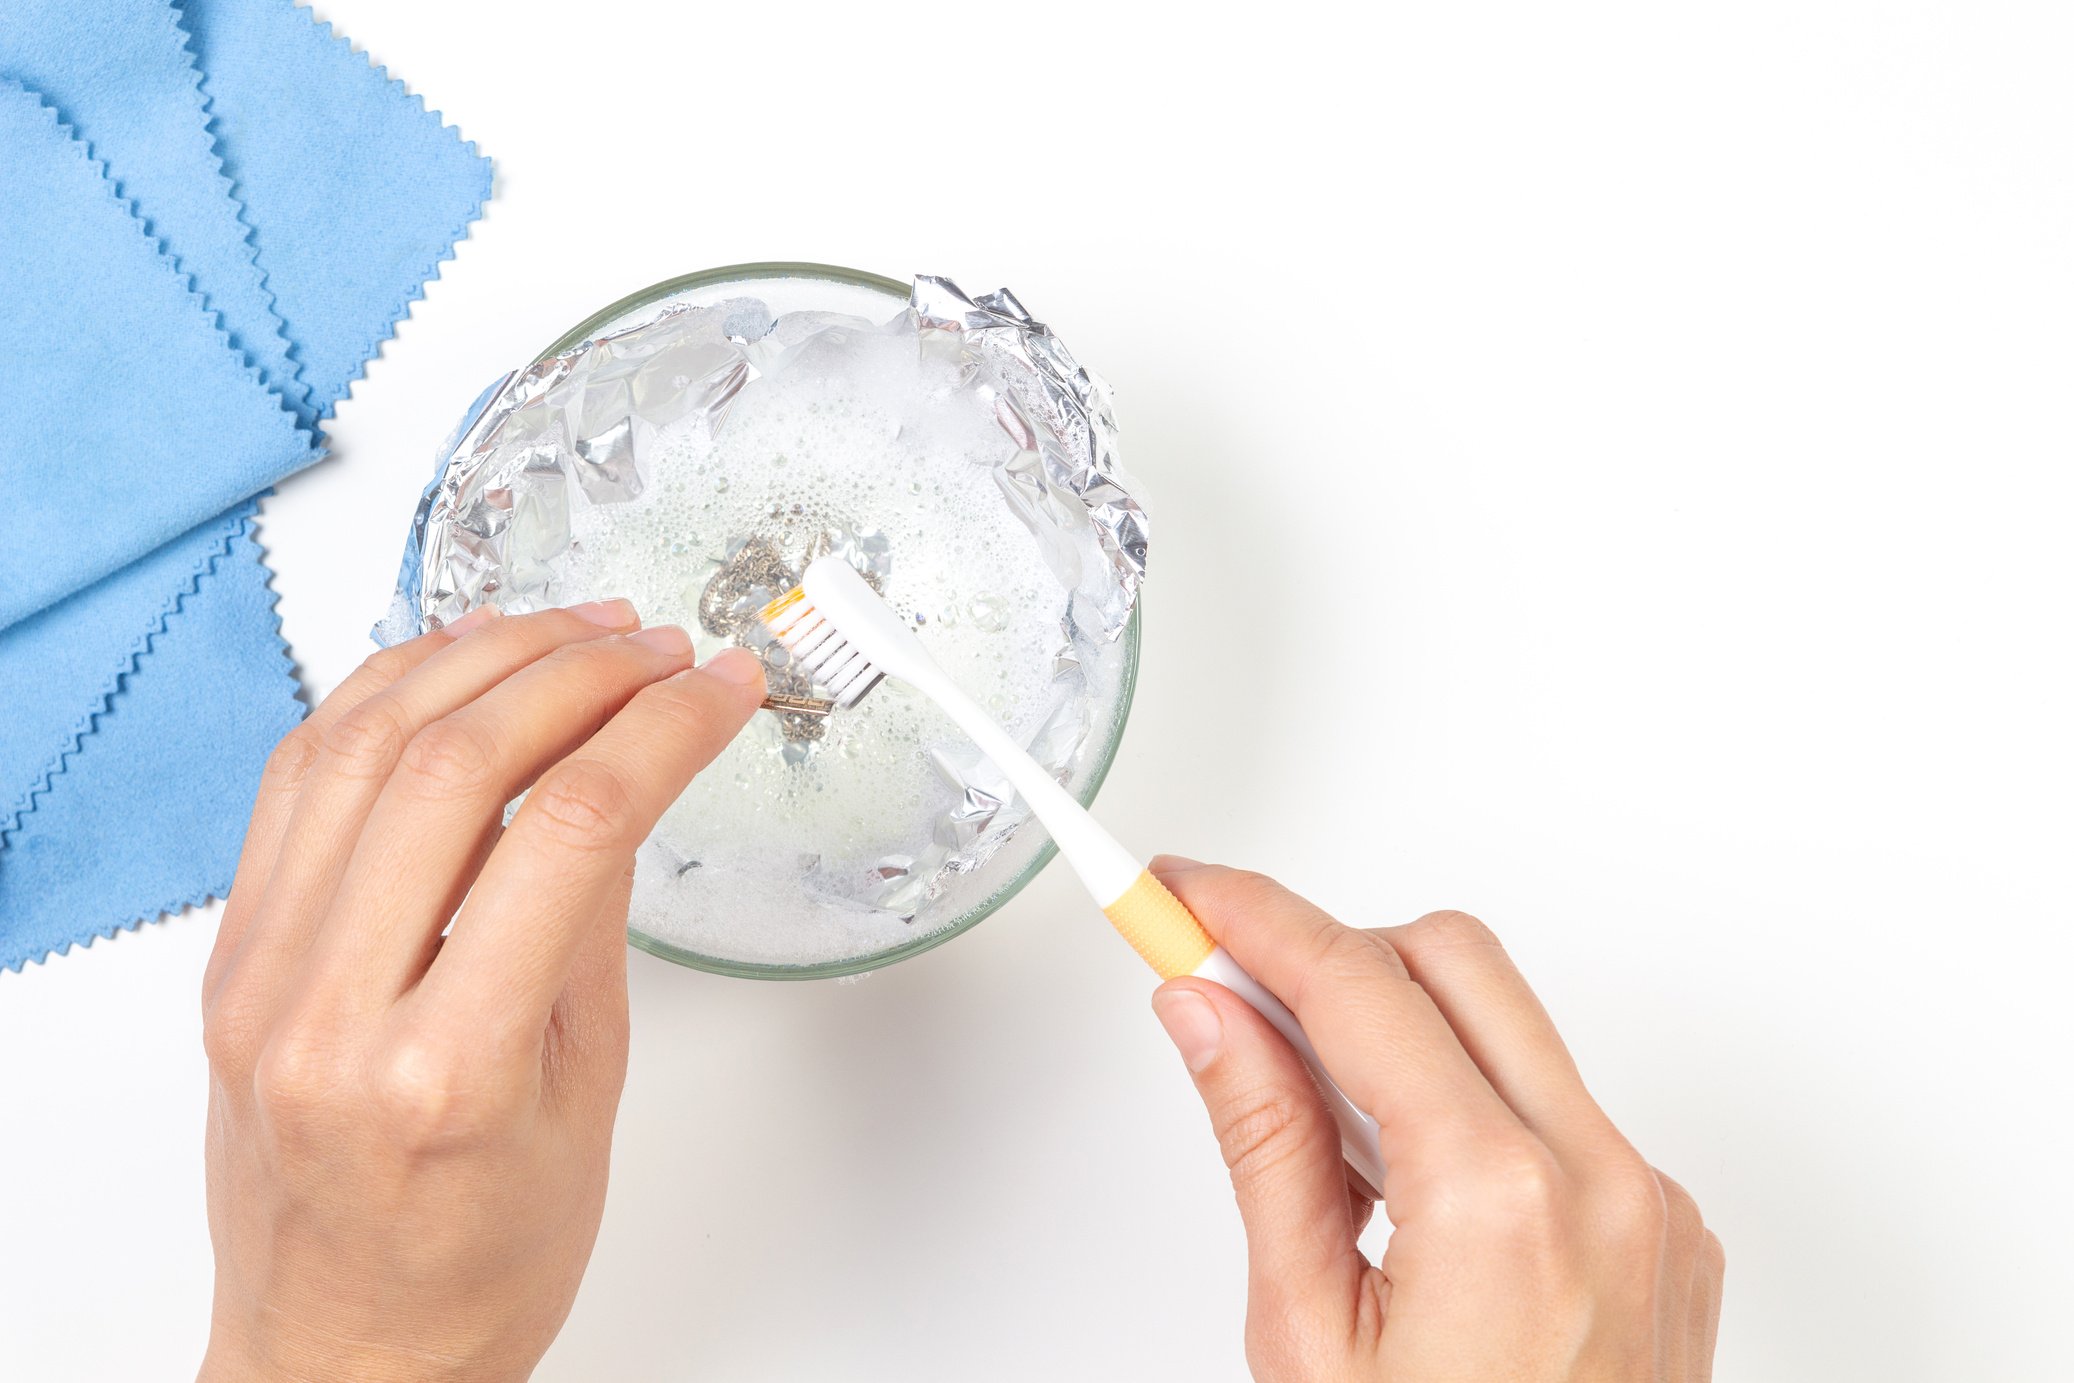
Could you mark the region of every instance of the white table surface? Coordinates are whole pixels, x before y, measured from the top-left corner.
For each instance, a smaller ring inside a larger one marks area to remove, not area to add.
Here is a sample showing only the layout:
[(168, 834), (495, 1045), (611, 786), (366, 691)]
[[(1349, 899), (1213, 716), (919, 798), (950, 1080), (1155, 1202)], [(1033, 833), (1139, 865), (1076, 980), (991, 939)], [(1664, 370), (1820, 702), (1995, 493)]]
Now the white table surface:
[[(1228, 19), (1175, 7), (325, 1), (319, 8), (499, 161), (491, 210), (338, 414), (329, 462), (283, 486), (264, 518), (288, 639), (314, 695), (363, 657), (432, 448), (481, 386), (608, 300), (671, 274), (737, 261), (798, 257), (1010, 286), (1111, 383), (1156, 520), (1140, 700), (1101, 809), (1128, 842), (1263, 867), (1368, 925), (1458, 905), (1491, 920), (1540, 988), (1601, 1100), (1651, 1158), (1691, 1187), (1728, 1247), (1722, 1379), (2028, 1380), (2063, 1374), (2069, 1250), (2070, 670), (2070, 379), (2074, 379), (2074, 35), (2057, 6), (1806, 3), (1407, 6), (1353, 31), (1345, 7), (1282, 5)], [(588, 1280), (541, 1379), (1238, 1379), (1242, 1241), (1204, 1118), (1146, 1004), (1150, 980), (1056, 869), (971, 936), (855, 985), (740, 983), (631, 957), (634, 1045), (607, 1213)], [(26, 1380), (179, 1378), (199, 1355), (208, 1300), (196, 987), (217, 919), (210, 907), (0, 980), (0, 1374)]]

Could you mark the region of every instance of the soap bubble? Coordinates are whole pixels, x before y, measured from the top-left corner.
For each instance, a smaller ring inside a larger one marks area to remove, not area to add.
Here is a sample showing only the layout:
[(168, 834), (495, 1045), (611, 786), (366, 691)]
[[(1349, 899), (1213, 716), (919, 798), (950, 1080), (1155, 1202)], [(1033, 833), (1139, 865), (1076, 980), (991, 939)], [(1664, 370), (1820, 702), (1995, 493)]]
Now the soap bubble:
[(1009, 626), (1009, 608), (1006, 602), (995, 596), (983, 594), (974, 597), (967, 603), (967, 614), (975, 626), (989, 633), (999, 633)]

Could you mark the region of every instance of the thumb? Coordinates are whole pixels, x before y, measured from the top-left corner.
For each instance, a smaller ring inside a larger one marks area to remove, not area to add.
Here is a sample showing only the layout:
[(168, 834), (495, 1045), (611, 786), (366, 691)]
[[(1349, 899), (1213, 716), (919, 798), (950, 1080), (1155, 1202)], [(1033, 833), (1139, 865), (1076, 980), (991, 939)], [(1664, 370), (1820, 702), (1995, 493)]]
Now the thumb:
[(1155, 1013), (1182, 1056), (1203, 1099), (1229, 1171), (1249, 1244), (1249, 1305), (1256, 1326), (1302, 1319), (1350, 1331), (1359, 1278), (1364, 1269), (1337, 1129), (1301, 1058), (1248, 1003), (1214, 982), (1185, 976), (1165, 983), (1152, 996)]

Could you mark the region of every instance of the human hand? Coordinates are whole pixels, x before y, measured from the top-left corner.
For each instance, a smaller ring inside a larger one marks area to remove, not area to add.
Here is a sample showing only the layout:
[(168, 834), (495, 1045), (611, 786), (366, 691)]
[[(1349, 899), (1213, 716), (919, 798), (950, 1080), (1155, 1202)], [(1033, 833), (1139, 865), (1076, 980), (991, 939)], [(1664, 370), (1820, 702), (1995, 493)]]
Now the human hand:
[(1380, 1123), (1392, 1235), (1379, 1265), (1368, 1264), (1355, 1243), (1374, 1206), (1348, 1184), (1336, 1126), (1298, 1056), (1251, 1007), (1212, 982), (1176, 978), (1155, 992), (1154, 1008), (1193, 1073), (1229, 1167), (1249, 1246), (1248, 1362), (1262, 1383), (1374, 1379), (1397, 1383), (1614, 1383), (1704, 1383), (1711, 1375), (1724, 1256), (1688, 1193), (1642, 1160), (1591, 1098), (1548, 1015), (1488, 928), (1462, 913), (1433, 913), (1407, 926), (1364, 931), (1348, 928), (1265, 876), (1163, 856), (1151, 868), (1227, 950), (1294, 1011), (1339, 1086)]
[[(633, 606), (620, 600), (520, 616), (479, 611), (448, 628), (373, 655), (270, 758), (204, 985), (204, 1034), (211, 1070), (207, 1149), (209, 1223), (217, 1267), (206, 1379), (518, 1379), (527, 1376), (564, 1321), (595, 1240), (604, 1201), (611, 1133), (627, 1060), (625, 927), (634, 852), (661, 813), (749, 719), (764, 693), (755, 658), (733, 650), (694, 670), (691, 642), (680, 628), (639, 629)], [(532, 788), (507, 829), (507, 802)]]

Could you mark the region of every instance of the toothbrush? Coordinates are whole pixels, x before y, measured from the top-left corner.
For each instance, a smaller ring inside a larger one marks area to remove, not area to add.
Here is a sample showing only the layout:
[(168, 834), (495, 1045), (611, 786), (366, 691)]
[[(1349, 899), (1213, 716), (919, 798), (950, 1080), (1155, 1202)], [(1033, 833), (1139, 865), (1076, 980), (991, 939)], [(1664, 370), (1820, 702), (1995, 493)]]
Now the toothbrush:
[(830, 554), (812, 562), (795, 588), (763, 608), (761, 621), (791, 654), (796, 667), (824, 688), (837, 710), (853, 705), (884, 676), (893, 676), (933, 699), (991, 760), (1050, 831), (1053, 840), (1114, 927), (1163, 980), (1189, 974), (1224, 985), (1261, 1013), (1302, 1056), (1339, 1125), (1345, 1162), (1379, 1199), (1385, 1170), (1375, 1120), (1355, 1106), (1332, 1080), (1294, 1015), (1214, 941), (1178, 899), (1092, 818), (1091, 814), (946, 675), (911, 630), (846, 561)]

